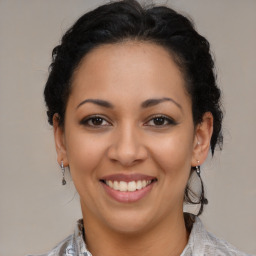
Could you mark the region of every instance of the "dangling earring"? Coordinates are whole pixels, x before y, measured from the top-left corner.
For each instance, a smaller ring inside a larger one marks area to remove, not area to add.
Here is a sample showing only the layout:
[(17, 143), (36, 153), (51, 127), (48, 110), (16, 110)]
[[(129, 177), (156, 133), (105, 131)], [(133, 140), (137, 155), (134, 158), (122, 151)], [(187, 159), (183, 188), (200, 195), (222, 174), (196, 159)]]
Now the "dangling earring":
[(196, 166), (196, 172), (199, 177), (200, 177), (200, 172), (201, 174), (200, 167), (201, 166)]
[(61, 165), (60, 165), (62, 172), (63, 177), (62, 180), (62, 185), (66, 185), (65, 174), (65, 168), (63, 162), (64, 161), (61, 161)]
[(199, 160), (197, 161), (198, 165), (195, 167), (194, 171), (195, 170), (197, 174), (200, 179), (201, 185), (201, 191), (200, 202), (201, 206), (199, 211), (198, 214), (199, 216), (202, 213), (204, 205), (208, 204), (208, 200), (205, 198), (204, 191), (204, 187), (203, 182), (201, 176), (201, 171), (200, 169)]

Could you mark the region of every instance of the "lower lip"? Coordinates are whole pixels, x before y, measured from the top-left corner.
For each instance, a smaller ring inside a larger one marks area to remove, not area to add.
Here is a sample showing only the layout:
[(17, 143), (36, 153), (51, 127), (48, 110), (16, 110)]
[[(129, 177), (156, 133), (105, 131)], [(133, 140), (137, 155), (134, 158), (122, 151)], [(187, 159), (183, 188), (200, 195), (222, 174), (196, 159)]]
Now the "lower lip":
[(123, 192), (115, 190), (110, 187), (104, 183), (102, 183), (103, 186), (108, 195), (117, 201), (123, 203), (130, 203), (138, 201), (146, 196), (151, 190), (155, 182), (153, 182), (145, 187), (145, 188), (131, 192)]

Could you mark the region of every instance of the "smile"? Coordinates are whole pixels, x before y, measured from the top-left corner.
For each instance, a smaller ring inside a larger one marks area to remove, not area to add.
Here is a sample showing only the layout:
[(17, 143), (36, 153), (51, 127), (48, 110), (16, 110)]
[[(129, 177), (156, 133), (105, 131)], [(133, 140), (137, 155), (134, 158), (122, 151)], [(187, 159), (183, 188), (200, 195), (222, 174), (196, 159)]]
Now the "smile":
[(106, 183), (105, 184), (111, 188), (117, 191), (126, 192), (133, 192), (137, 190), (140, 190), (144, 188), (148, 185), (152, 183), (155, 180), (142, 180), (126, 182), (127, 181), (114, 181), (108, 180), (104, 182)]
[(131, 203), (140, 200), (148, 195), (152, 189), (155, 183), (158, 181), (156, 177), (140, 174), (115, 174), (107, 176), (101, 178), (100, 181), (107, 194), (113, 199), (119, 202), (124, 203)]

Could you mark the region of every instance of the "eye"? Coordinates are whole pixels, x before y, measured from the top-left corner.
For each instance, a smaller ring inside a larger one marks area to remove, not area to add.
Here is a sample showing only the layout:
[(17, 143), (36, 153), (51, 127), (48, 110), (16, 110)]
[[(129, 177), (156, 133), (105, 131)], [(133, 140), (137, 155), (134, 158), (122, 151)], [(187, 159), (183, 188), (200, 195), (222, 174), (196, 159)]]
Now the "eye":
[(177, 123), (172, 119), (168, 117), (161, 115), (157, 116), (155, 116), (148, 121), (146, 123), (147, 126), (162, 126), (173, 125)]
[(92, 127), (99, 127), (106, 126), (110, 126), (111, 124), (102, 117), (100, 116), (92, 116), (88, 117), (84, 119), (80, 122), (80, 124)]

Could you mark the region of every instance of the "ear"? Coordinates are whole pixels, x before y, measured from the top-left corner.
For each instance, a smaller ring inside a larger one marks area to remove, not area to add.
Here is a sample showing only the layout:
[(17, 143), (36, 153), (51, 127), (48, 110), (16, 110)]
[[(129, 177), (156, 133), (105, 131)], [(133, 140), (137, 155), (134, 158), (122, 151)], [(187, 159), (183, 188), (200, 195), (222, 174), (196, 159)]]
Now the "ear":
[(198, 124), (195, 130), (194, 142), (193, 147), (193, 154), (191, 164), (191, 166), (195, 166), (200, 165), (206, 160), (210, 147), (210, 143), (213, 130), (213, 118), (212, 113), (208, 112), (207, 112), (203, 115), (202, 122)]
[(63, 161), (63, 165), (66, 166), (68, 165), (68, 161), (67, 156), (65, 143), (64, 132), (64, 128), (60, 125), (59, 120), (59, 116), (56, 112), (53, 117), (53, 122), (54, 134), (55, 144), (57, 155), (57, 160), (60, 166), (61, 162), (62, 161)]

